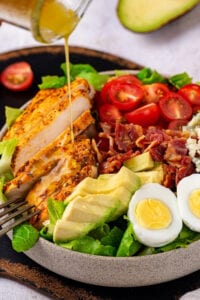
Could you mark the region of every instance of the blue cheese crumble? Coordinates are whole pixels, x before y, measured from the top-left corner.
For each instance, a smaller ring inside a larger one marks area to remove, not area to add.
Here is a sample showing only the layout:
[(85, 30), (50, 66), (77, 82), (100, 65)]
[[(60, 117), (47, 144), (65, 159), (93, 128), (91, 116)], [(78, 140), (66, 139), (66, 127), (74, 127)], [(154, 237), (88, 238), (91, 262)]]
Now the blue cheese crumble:
[(197, 113), (187, 125), (188, 126), (185, 126), (183, 130), (186, 130), (190, 132), (190, 136), (187, 140), (186, 142), (186, 146), (188, 150), (188, 153), (192, 159), (192, 161), (195, 165), (196, 169), (196, 172), (200, 172), (200, 113)]

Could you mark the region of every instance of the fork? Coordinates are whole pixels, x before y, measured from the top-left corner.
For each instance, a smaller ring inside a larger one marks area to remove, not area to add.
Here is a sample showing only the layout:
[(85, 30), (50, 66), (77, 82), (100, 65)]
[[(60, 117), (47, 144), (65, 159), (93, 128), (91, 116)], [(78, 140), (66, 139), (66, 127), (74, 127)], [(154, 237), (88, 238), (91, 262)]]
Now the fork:
[[(32, 205), (27, 204), (25, 200), (21, 199), (12, 199), (10, 200), (3, 202), (5, 203), (0, 204), (0, 237), (1, 237), (11, 230), (16, 226), (19, 225), (28, 220), (32, 217), (36, 215), (41, 211), (37, 210), (33, 211), (30, 210), (35, 207)], [(2, 225), (6, 225), (4, 226), (2, 228)], [(8, 223), (7, 225), (5, 224)]]

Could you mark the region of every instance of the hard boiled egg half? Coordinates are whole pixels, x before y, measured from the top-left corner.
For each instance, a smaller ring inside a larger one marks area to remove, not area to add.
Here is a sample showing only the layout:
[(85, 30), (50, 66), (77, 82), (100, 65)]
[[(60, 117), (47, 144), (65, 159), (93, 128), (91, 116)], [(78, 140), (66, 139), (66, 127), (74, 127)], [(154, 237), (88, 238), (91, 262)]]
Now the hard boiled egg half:
[(154, 247), (160, 247), (165, 245), (171, 242), (176, 239), (180, 232), (182, 228), (182, 221), (178, 207), (177, 200), (175, 194), (169, 189), (159, 184), (155, 183), (147, 183), (140, 188), (133, 196), (129, 204), (128, 215), (129, 220), (132, 224), (134, 232), (138, 240), (143, 244), (147, 246)]
[(192, 174), (192, 175), (185, 177), (181, 180), (179, 182), (177, 186), (177, 196), (179, 209), (184, 223), (187, 226), (192, 230), (198, 232), (200, 232), (200, 174)]

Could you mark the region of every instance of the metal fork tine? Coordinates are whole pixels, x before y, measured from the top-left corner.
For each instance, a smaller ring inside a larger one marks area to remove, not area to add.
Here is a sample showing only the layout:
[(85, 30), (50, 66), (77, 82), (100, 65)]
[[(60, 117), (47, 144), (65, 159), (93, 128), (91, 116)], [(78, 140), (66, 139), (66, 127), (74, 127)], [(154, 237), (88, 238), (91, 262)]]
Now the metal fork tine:
[[(12, 219), (18, 216), (34, 207), (34, 205), (30, 206), (32, 205), (26, 205), (22, 207), (22, 208), (15, 211), (11, 214), (10, 214), (3, 218), (2, 219), (0, 222), (0, 226), (6, 223)], [(27, 202), (24, 202), (20, 205), (23, 205)], [(19, 208), (19, 205), (18, 206)]]
[(0, 214), (0, 218), (11, 212), (15, 210), (21, 206), (27, 203), (24, 201), (20, 201), (22, 202), (17, 202), (14, 206), (14, 204), (11, 206), (9, 206), (3, 210)]
[(22, 201), (22, 199), (20, 198), (16, 199), (14, 199), (8, 200), (0, 204), (0, 209), (4, 208), (10, 205), (11, 204), (16, 203), (20, 201)]
[(22, 224), (23, 223), (32, 217), (38, 214), (39, 212), (39, 210), (37, 210), (18, 219), (14, 222), (10, 224), (6, 227), (4, 227), (4, 228), (0, 230), (0, 237), (1, 237), (7, 233), (9, 231), (18, 225)]

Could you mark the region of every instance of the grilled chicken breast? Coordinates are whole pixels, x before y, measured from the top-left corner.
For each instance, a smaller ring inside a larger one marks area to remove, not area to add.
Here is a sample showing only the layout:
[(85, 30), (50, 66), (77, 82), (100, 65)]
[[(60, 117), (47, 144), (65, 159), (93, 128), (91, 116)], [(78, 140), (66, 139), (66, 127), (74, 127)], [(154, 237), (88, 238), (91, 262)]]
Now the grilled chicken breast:
[(78, 136), (73, 143), (67, 143), (64, 147), (60, 148), (61, 155), (59, 161), (52, 170), (40, 178), (40, 179), (29, 192), (26, 198), (27, 202), (31, 204), (35, 205), (36, 209), (41, 210), (39, 214), (31, 220), (32, 224), (39, 229), (43, 226), (43, 224), (48, 218), (47, 201), (49, 197), (53, 198), (55, 200), (61, 201), (65, 200), (67, 196), (71, 193), (74, 187), (83, 179), (88, 176), (93, 177), (97, 177), (97, 171), (96, 164), (95, 155), (92, 148), (91, 140), (84, 137)]
[(18, 170), (37, 152), (50, 143), (70, 125), (70, 122), (75, 120), (85, 111), (91, 108), (91, 101), (94, 95), (94, 91), (85, 79), (78, 78), (71, 83), (71, 104), (70, 106), (68, 86), (56, 89), (40, 90), (30, 103), (26, 109), (19, 117), (8, 132), (5, 135), (3, 139), (9, 139), (14, 137), (18, 139), (18, 144), (12, 162), (12, 167), (14, 175), (16, 175)]
[[(68, 126), (57, 138), (30, 158), (18, 171), (14, 179), (6, 183), (4, 187), (4, 192), (8, 200), (9, 199), (13, 199), (24, 198), (27, 193), (40, 178), (49, 172), (55, 167), (59, 164), (59, 160), (62, 159), (64, 150), (68, 143), (71, 143), (71, 137), (72, 139), (71, 130), (71, 126)], [(74, 137), (78, 136), (92, 124), (94, 123), (94, 119), (91, 115), (90, 111), (86, 111), (73, 122), (73, 133)]]

